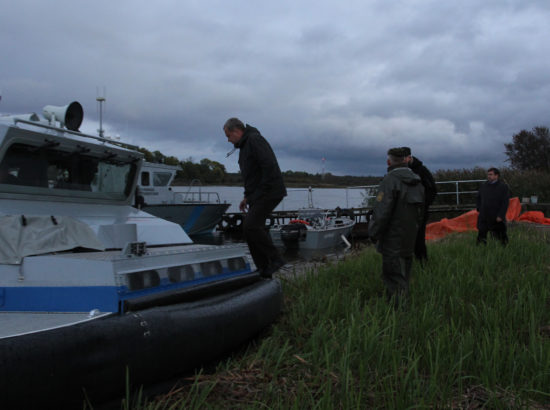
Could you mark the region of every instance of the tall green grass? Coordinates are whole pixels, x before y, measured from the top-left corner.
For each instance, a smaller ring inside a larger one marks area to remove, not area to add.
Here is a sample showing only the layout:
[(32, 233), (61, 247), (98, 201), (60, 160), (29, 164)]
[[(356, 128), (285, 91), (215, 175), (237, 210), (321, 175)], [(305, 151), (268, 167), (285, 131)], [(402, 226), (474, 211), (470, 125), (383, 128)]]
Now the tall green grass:
[(381, 408), (534, 408), (550, 405), (550, 254), (547, 236), (523, 227), (510, 229), (510, 244), (505, 248), (493, 240), (486, 246), (476, 246), (474, 233), (455, 235), (428, 246), (430, 261), (423, 267), (414, 263), (410, 297), (405, 308), (395, 310), (386, 303), (381, 278), (381, 257), (370, 247), (342, 261), (284, 280), (285, 307), (279, 321), (262, 337), (242, 352), (221, 363), (215, 373), (199, 377), (177, 392), (144, 404), (144, 409), (193, 408), (192, 403), (200, 403), (200, 408), (282, 408), (286, 409)]

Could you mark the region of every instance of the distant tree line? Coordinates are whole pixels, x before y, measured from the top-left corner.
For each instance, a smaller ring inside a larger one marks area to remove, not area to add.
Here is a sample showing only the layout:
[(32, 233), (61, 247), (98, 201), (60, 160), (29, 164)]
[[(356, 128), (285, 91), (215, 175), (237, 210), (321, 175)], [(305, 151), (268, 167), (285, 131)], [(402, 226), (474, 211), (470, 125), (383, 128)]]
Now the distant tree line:
[[(240, 173), (233, 173), (227, 172), (225, 166), (219, 162), (204, 158), (197, 163), (191, 158), (180, 160), (173, 156), (165, 156), (159, 151), (152, 152), (143, 147), (138, 150), (143, 153), (146, 161), (156, 163), (162, 163), (170, 165), (179, 165), (181, 169), (176, 172), (175, 185), (188, 185), (194, 180), (200, 180), (202, 184), (209, 185), (226, 185), (231, 186), (238, 185), (242, 185), (242, 179)], [(381, 177), (336, 176), (330, 173), (320, 174), (310, 174), (306, 172), (291, 170), (283, 172), (283, 177), (287, 186), (292, 187), (298, 187), (311, 186), (317, 188), (321, 187), (352, 186), (376, 184), (380, 181)]]
[(205, 158), (196, 163), (190, 158), (184, 160), (180, 160), (173, 156), (165, 156), (159, 151), (150, 152), (145, 148), (139, 148), (139, 151), (143, 153), (146, 161), (156, 163), (161, 163), (169, 165), (179, 165), (180, 169), (176, 172), (175, 184), (186, 185), (190, 184), (194, 180), (198, 180), (203, 184), (225, 184), (228, 179), (226, 170), (224, 165), (218, 162)]
[(318, 188), (324, 187), (345, 186), (359, 186), (376, 184), (380, 182), (381, 177), (371, 176), (362, 177), (358, 176), (336, 176), (330, 173), (318, 174), (310, 174), (306, 172), (290, 170), (283, 172), (283, 178), (287, 186), (294, 187), (299, 187), (310, 186)]
[[(513, 196), (523, 197), (538, 196), (540, 202), (550, 202), (550, 133), (548, 127), (538, 126), (529, 131), (523, 130), (513, 136), (511, 143), (504, 144), (510, 167), (500, 168), (502, 179), (509, 184)], [(139, 148), (145, 157), (146, 161), (180, 166), (176, 176), (175, 185), (188, 185), (194, 180), (200, 180), (202, 184), (211, 185), (219, 185), (238, 186), (242, 184), (242, 179), (240, 173), (229, 173), (221, 163), (205, 158), (196, 163), (191, 158), (180, 160), (173, 156), (166, 156), (158, 151), (151, 152), (144, 148)], [(301, 171), (288, 171), (283, 172), (284, 183), (289, 187), (301, 187), (310, 186), (314, 188), (376, 185), (381, 181), (382, 176), (335, 176), (330, 173), (318, 174), (311, 174)], [(436, 181), (485, 180), (487, 169), (479, 167), (471, 169), (437, 170), (433, 173)], [(478, 181), (460, 185), (460, 191), (471, 191), (471, 194), (461, 196), (461, 203), (475, 203), (475, 194), (479, 187)], [(439, 195), (435, 203), (456, 203), (456, 196), (449, 195)], [(454, 191), (454, 185), (439, 184), (440, 192), (447, 191)]]

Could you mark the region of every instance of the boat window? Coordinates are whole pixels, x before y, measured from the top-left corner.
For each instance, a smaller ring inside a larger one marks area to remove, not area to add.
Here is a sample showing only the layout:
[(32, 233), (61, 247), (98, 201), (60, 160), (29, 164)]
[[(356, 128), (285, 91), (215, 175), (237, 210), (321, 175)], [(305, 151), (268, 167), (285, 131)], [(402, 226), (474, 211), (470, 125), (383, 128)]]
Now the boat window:
[(168, 172), (154, 172), (153, 177), (153, 185), (156, 186), (165, 186), (169, 183), (172, 173)]
[[(62, 151), (54, 146), (38, 147), (20, 143), (16, 143), (9, 147), (0, 164), (0, 184), (30, 187), (38, 187), (48, 189), (51, 194), (65, 196), (63, 192), (67, 190), (71, 192), (66, 194), (73, 195), (77, 192), (90, 193), (83, 196), (113, 199), (125, 199), (131, 190), (136, 165), (127, 162), (117, 161), (116, 154), (106, 151), (103, 157), (88, 155), (88, 149), (81, 147), (75, 151)], [(19, 188), (16, 192), (24, 192)]]
[(141, 178), (140, 185), (143, 186), (149, 186), (150, 184), (150, 176), (149, 172), (142, 172), (141, 174)]

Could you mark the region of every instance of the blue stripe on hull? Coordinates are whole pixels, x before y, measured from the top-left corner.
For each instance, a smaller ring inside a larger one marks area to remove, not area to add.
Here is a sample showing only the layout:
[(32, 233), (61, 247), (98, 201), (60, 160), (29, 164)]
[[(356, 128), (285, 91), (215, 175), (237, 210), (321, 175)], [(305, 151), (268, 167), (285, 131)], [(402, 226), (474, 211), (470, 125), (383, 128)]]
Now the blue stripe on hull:
[(4, 304), (0, 307), (0, 311), (29, 311), (86, 312), (94, 309), (98, 309), (103, 312), (116, 312), (119, 310), (118, 303), (119, 300), (117, 287), (111, 286), (87, 286), (85, 287), (12, 287), (4, 288)]
[(0, 288), (0, 311), (57, 312), (88, 312), (94, 309), (98, 309), (102, 312), (119, 312), (119, 302), (139, 297), (152, 295), (168, 291), (187, 288), (192, 286), (239, 276), (251, 273), (248, 263), (244, 270), (229, 272), (207, 277), (198, 277), (193, 280), (182, 282), (172, 283), (165, 279), (161, 281), (160, 286), (131, 291), (125, 286), (118, 287), (112, 286), (59, 287), (8, 287)]
[(184, 226), (183, 226), (185, 231), (187, 232), (191, 232), (193, 228), (193, 227), (201, 215), (205, 207), (203, 206), (195, 206), (191, 214), (185, 222)]

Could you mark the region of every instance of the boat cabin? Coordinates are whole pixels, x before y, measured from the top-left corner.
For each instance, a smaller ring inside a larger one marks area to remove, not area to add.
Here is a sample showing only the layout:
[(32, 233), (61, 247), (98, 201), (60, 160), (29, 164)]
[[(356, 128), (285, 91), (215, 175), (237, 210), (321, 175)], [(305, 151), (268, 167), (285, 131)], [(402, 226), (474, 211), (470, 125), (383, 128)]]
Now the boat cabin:
[(171, 188), (171, 184), (175, 177), (178, 166), (169, 165), (158, 163), (153, 163), (145, 162), (141, 169), (138, 184), (137, 205), (150, 204), (171, 204), (175, 202), (174, 197), (174, 193)]
[(66, 136), (43, 132), (40, 125), (25, 121), (20, 121), (24, 127), (8, 127), (0, 123), (0, 135), (5, 135), (0, 143), (0, 197), (19, 198), (29, 198), (47, 200), (106, 203), (130, 203), (133, 193), (138, 169), (143, 158), (139, 152), (108, 144), (99, 144), (74, 135)]

